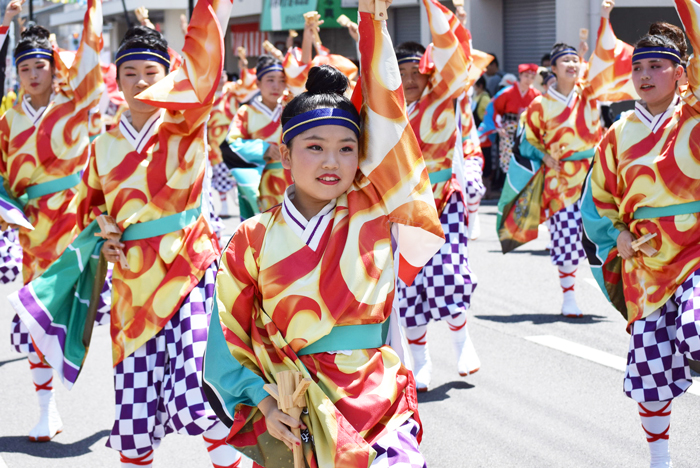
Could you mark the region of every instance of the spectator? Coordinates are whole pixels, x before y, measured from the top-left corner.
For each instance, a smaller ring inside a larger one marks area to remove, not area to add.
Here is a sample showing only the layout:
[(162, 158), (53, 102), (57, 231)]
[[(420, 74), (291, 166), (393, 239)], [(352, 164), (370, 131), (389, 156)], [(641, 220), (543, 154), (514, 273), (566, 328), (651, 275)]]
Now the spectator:
[(497, 93), (502, 77), (503, 79), (504, 73), (499, 70), (499, 63), (497, 58), (495, 54), (491, 53), (494, 58), (490, 64), (488, 65), (484, 74), (484, 77), (486, 81), (486, 89), (492, 97)]

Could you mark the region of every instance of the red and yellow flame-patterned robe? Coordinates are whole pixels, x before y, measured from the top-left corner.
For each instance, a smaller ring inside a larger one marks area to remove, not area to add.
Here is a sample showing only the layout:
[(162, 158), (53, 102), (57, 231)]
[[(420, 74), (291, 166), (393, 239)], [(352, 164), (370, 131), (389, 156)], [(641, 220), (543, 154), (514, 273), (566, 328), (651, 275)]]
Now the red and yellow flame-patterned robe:
[[(309, 416), (301, 416), (314, 438), (314, 446), (304, 444), (306, 461), (310, 467), (339, 468), (369, 467), (375, 455), (372, 443), (413, 416), (417, 420), (415, 388), (410, 374), (390, 346), (335, 354), (321, 353), (298, 356), (297, 351), (327, 335), (333, 327), (384, 322), (391, 314), (397, 261), (399, 277), (409, 285), (422, 266), (437, 252), (444, 240), (425, 165), (404, 111), (404, 98), (397, 63), (385, 23), (373, 20), (371, 14), (361, 13), (359, 26), (364, 102), (362, 116), (365, 130), (361, 137), (359, 171), (349, 191), (337, 198), (329, 214), (330, 219), (315, 249), (305, 243), (287, 222), (280, 206), (242, 223), (225, 252), (217, 279), (217, 297), (223, 335), (215, 348), (236, 358), (230, 368), (220, 369), (225, 360), (214, 358), (213, 339), (222, 332), (212, 321), (205, 366), (205, 382), (213, 383), (227, 415), (236, 415), (228, 442), (259, 459), (276, 444), (266, 431), (264, 418), (255, 406), (267, 395), (262, 387), (282, 370), (296, 370), (315, 381), (306, 393)], [(391, 234), (392, 224), (396, 227), (400, 259), (393, 259)], [(234, 395), (228, 383), (244, 386)], [(241, 378), (226, 380), (235, 374)]]
[[(455, 144), (458, 137), (455, 120), (455, 101), (464, 90), (465, 85), (469, 80), (469, 70), (471, 58), (469, 33), (449, 10), (434, 0), (422, 0), (427, 10), (433, 40), (421, 63), (421, 73), (432, 73), (430, 81), (419, 100), (409, 105), (408, 110), (409, 120), (418, 141), (429, 172), (433, 173), (452, 169)], [(435, 184), (433, 190), (438, 212), (441, 213), (451, 194), (461, 188), (454, 178), (448, 181)]]
[[(700, 213), (634, 220), (634, 212), (643, 207), (667, 207), (700, 200), (700, 152), (696, 144), (700, 136), (700, 61), (695, 54), (688, 65), (689, 89), (673, 102), (666, 112), (653, 117), (639, 101), (635, 110), (624, 114), (612, 127), (600, 144), (591, 173), (589, 186), (583, 201), (584, 226), (589, 237), (597, 246), (596, 253), (588, 252), (594, 272), (612, 301), (626, 316), (629, 324), (653, 313), (666, 303), (690, 274), (700, 267)], [(638, 238), (650, 233), (658, 235), (648, 243), (660, 252), (654, 257), (639, 255), (627, 261), (617, 257), (617, 234), (628, 229)], [(676, 6), (694, 50), (700, 50), (700, 4), (690, 0), (675, 0)], [(624, 299), (618, 292), (622, 280)]]
[[(554, 144), (562, 145), (563, 152), (562, 161), (576, 153), (591, 151), (602, 138), (599, 105), (599, 101), (617, 101), (634, 99), (636, 95), (631, 80), (631, 61), (632, 47), (617, 39), (608, 19), (601, 18), (596, 47), (593, 53), (585, 76), (575, 86), (569, 96), (563, 96), (553, 85), (547, 94), (534, 99), (526, 111), (524, 119), (525, 136), (532, 146), (543, 153), (550, 153)], [(543, 165), (544, 177), (542, 209), (549, 210), (549, 216), (579, 200), (584, 179), (590, 166), (591, 158), (563, 161), (559, 173)]]
[[(100, 0), (90, 0), (83, 22), (84, 27), (81, 42), (71, 67), (67, 70), (56, 49), (53, 57), (57, 75), (62, 77), (59, 90), (45, 108), (33, 109), (28, 94), (0, 118), (0, 175), (9, 194), (14, 197), (21, 197), (28, 187), (48, 182), (78, 173), (83, 169), (88, 159), (90, 112), (99, 102), (104, 86), (99, 59), (99, 54), (102, 47), (102, 12)], [(75, 207), (70, 205), (76, 191), (72, 188), (29, 200), (23, 211), (35, 229), (31, 231), (19, 228), (19, 238), (23, 251), (23, 278), (25, 285), (37, 277), (58, 257), (77, 235)]]
[(220, 146), (225, 140), (234, 117), (238, 106), (233, 82), (223, 89), (221, 94), (215, 99), (210, 117), (207, 126), (209, 151), (209, 158), (212, 167), (223, 162)]
[[(232, 0), (198, 1), (191, 19), (183, 50), (184, 62), (181, 67), (137, 96), (139, 100), (160, 108), (138, 133), (130, 124), (126, 114), (122, 116), (118, 127), (97, 138), (93, 144), (93, 154), (80, 185), (76, 199), (79, 228), (84, 229), (100, 212), (106, 212), (115, 218), (122, 231), (131, 225), (155, 220), (204, 205), (202, 201), (202, 185), (207, 162), (205, 124), (211, 110), (224, 59), (223, 39), (217, 17), (226, 24)], [(179, 308), (184, 299), (200, 280), (209, 266), (219, 255), (218, 243), (204, 212), (195, 222), (178, 231), (141, 240), (125, 241), (125, 252), (130, 268), (125, 270), (118, 264), (114, 265), (111, 332), (113, 344), (113, 361), (115, 365), (132, 353), (162, 329)]]

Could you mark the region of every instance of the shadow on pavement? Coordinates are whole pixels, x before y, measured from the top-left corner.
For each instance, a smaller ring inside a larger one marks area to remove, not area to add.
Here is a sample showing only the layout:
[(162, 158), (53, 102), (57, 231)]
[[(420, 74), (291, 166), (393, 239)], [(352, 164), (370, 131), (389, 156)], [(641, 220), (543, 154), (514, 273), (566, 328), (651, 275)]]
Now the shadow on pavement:
[(461, 390), (474, 388), (475, 386), (464, 381), (451, 381), (443, 384), (435, 388), (423, 393), (418, 393), (418, 403), (427, 403), (439, 401), (443, 401), (450, 398), (448, 392), (453, 389), (457, 389)]
[[(550, 254), (548, 250), (543, 249), (539, 250), (515, 250), (508, 252), (508, 255), (513, 254), (528, 254), (534, 256), (549, 256)], [(488, 252), (493, 253), (502, 253), (502, 250), (488, 250)]]
[(2, 365), (10, 364), (14, 362), (25, 360), (28, 359), (24, 356), (20, 357), (18, 357), (16, 358), (3, 361), (0, 361), (0, 367), (4, 366)]
[(476, 315), (473, 317), (484, 320), (501, 323), (517, 323), (530, 322), (536, 325), (557, 323), (560, 322), (575, 324), (591, 324), (609, 320), (608, 317), (596, 315), (585, 315), (580, 318), (571, 318), (558, 314), (523, 314), (501, 315)]
[(66, 444), (60, 443), (61, 434), (57, 435), (51, 442), (43, 443), (30, 442), (26, 436), (10, 436), (0, 437), (0, 453), (21, 453), (36, 457), (53, 459), (62, 458), (72, 458), (91, 453), (90, 447), (101, 439), (106, 438), (109, 434), (111, 430), (102, 430), (81, 440)]

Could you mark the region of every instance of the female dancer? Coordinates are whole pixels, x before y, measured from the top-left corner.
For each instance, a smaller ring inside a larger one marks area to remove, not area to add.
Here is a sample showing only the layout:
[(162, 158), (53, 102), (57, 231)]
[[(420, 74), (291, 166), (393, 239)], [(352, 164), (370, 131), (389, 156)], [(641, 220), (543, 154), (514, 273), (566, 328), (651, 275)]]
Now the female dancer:
[[(625, 316), (631, 336), (624, 387), (625, 394), (637, 402), (643, 428), (650, 448), (652, 468), (670, 467), (669, 436), (672, 400), (686, 392), (692, 382), (687, 359), (700, 360), (700, 315), (694, 301), (700, 296), (700, 230), (698, 222), (700, 185), (696, 130), (700, 121), (698, 117), (700, 89), (698, 81), (699, 59), (694, 55), (689, 64), (688, 85), (678, 97), (678, 84), (683, 78), (687, 47), (683, 32), (676, 27), (665, 23), (656, 23), (636, 45), (632, 61), (634, 86), (642, 100), (637, 102), (635, 110), (624, 114), (612, 127), (600, 144), (584, 193), (582, 208), (584, 231), (589, 242), (584, 243), (596, 278), (608, 298)], [(694, 50), (700, 50), (700, 4), (695, 0), (676, 0), (676, 6)], [(632, 242), (647, 235), (656, 236), (645, 244), (659, 253), (636, 251)]]
[[(102, 19), (100, 2), (92, 2), (85, 15), (83, 36), (72, 66), (68, 70), (49, 42), (49, 31), (39, 26), (33, 26), (24, 31), (14, 53), (21, 86), (25, 93), (22, 101), (6, 112), (0, 119), (0, 176), (4, 181), (7, 196), (20, 206), (34, 229), (18, 228), (19, 240), (23, 250), (22, 272), (25, 285), (40, 276), (61, 254), (76, 236), (76, 211), (71, 202), (76, 193), (75, 186), (80, 182), (80, 172), (87, 162), (89, 141), (90, 112), (98, 103), (104, 91), (99, 56), (101, 45)], [(52, 383), (53, 372), (36, 353), (27, 330), (16, 315), (12, 323), (11, 344), (16, 351), (27, 355), (41, 410), (39, 423), (30, 431), (29, 438), (33, 441), (48, 441), (61, 431), (62, 423), (56, 407)], [(0, 35), (0, 47), (5, 39), (11, 19), (21, 12), (23, 2), (15, 0), (8, 5)], [(55, 91), (54, 76), (62, 77)]]
[(632, 99), (635, 94), (630, 80), (632, 47), (616, 39), (608, 19), (614, 5), (613, 0), (605, 0), (602, 7), (601, 20), (596, 47), (586, 74), (581, 78), (581, 62), (577, 50), (564, 44), (556, 44), (551, 53), (552, 70), (558, 80), (545, 95), (537, 97), (528, 108), (524, 116), (524, 129), (522, 141), (512, 160), (499, 204), (498, 230), (504, 254), (537, 237), (538, 226), (548, 218), (552, 242), (551, 261), (558, 269), (563, 296), (562, 315), (569, 317), (583, 317), (576, 303), (574, 289), (578, 262), (586, 256), (581, 243), (580, 212), (578, 203), (582, 186), (597, 144), (602, 136), (598, 102)]
[[(128, 30), (116, 54), (119, 85), (129, 106), (118, 127), (97, 138), (76, 198), (78, 227), (83, 231), (70, 248), (54, 265), (69, 271), (63, 260), (74, 258), (72, 252), (81, 248), (78, 242), (94, 238), (95, 218), (104, 212), (113, 217), (122, 232), (121, 241), (107, 240), (101, 252), (114, 266), (111, 331), (116, 395), (115, 421), (107, 445), (120, 452), (122, 466), (152, 466), (153, 452), (167, 432), (204, 436), (214, 467), (238, 467), (241, 455), (223, 442), (228, 431), (212, 411), (201, 388), (201, 368), (213, 297), (219, 245), (208, 221), (206, 192), (203, 188), (207, 163), (206, 125), (223, 65), (224, 48), (221, 33), (230, 16), (231, 0), (215, 1), (199, 0), (194, 10), (183, 50), (184, 64), (169, 75), (170, 57), (165, 39), (155, 30), (139, 25)], [(42, 277), (20, 292), (12, 304), (22, 310), (22, 321), (28, 324), (35, 343), (54, 368), (69, 369), (72, 334), (66, 334), (63, 343), (55, 343), (57, 323), (67, 314), (50, 301), (42, 301)], [(123, 254), (127, 263), (119, 261)]]
[[(434, 41), (428, 52), (418, 43), (401, 43), (396, 49), (410, 123), (418, 141), (429, 172), (435, 200), (447, 241), (440, 251), (419, 273), (413, 285), (407, 285), (399, 281), (397, 289), (399, 308), (403, 324), (406, 328), (413, 359), (417, 391), (427, 391), (431, 380), (432, 366), (427, 339), (428, 324), (432, 321), (447, 320), (457, 357), (457, 372), (464, 377), (479, 370), (480, 363), (468, 334), (466, 313), (476, 284), (476, 277), (469, 267), (467, 244), (467, 191), (462, 150), (462, 132), (457, 126), (461, 109), (455, 102), (470, 81), (468, 70), (472, 60), (469, 34), (455, 15), (435, 0), (424, 0)], [(459, 7), (460, 16), (466, 16), (465, 10)]]
[[(406, 116), (398, 72), (385, 22), (371, 16), (368, 2), (361, 1), (359, 31), (362, 62), (363, 122), (353, 104), (343, 96), (349, 83), (340, 71), (328, 66), (311, 69), (306, 92), (290, 102), (283, 113), (282, 164), (292, 172), (295, 183), (287, 189), (282, 205), (242, 224), (224, 253), (217, 283), (217, 300), (221, 322), (212, 321), (206, 356), (205, 380), (219, 416), (232, 425), (230, 442), (263, 466), (272, 466), (281, 457), (288, 458), (288, 449), (302, 444), (307, 466), (328, 468), (370, 466), (425, 467), (418, 445), (420, 430), (414, 382), (394, 349), (385, 345), (388, 332), (393, 346), (400, 346), (400, 328), (392, 310), (396, 274), (407, 284), (444, 241), (434, 205), (427, 172)], [(295, 370), (313, 381), (306, 392), (307, 410), (299, 421), (279, 411), (276, 402), (263, 387), (266, 382), (276, 382), (279, 371)], [(300, 440), (288, 428), (303, 428)], [(392, 232), (398, 251), (392, 255)]]

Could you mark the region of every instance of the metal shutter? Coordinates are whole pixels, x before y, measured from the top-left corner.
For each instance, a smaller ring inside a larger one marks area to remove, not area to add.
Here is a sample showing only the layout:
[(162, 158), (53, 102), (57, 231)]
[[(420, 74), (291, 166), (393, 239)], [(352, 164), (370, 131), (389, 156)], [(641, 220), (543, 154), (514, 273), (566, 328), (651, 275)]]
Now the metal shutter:
[(507, 72), (516, 73), (518, 65), (522, 63), (534, 63), (539, 64), (542, 56), (550, 51), (556, 40), (556, 0), (504, 0), (503, 6), (504, 10), (504, 46), (505, 56), (500, 68)]
[(394, 9), (390, 12), (394, 17), (394, 32), (393, 43), (397, 45), (408, 41), (421, 42), (420, 9), (420, 7), (417, 6), (413, 7), (403, 7)]

